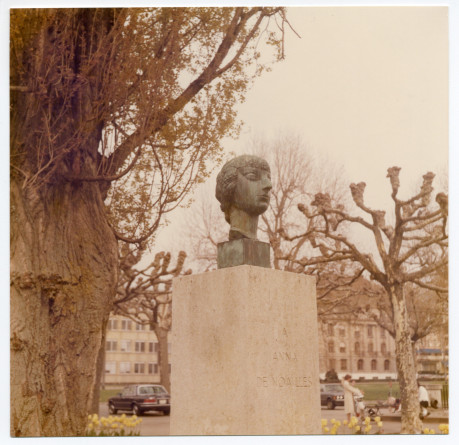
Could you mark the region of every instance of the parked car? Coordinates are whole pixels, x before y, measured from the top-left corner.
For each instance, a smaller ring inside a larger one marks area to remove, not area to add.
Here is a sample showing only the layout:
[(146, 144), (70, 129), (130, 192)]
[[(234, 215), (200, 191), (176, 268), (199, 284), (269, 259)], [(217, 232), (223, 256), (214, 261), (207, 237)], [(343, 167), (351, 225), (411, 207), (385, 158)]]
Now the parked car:
[(321, 402), (321, 406), (327, 406), (328, 409), (333, 409), (337, 406), (344, 406), (344, 390), (340, 384), (320, 384)]
[(139, 384), (135, 385), (130, 385), (125, 387), (122, 392), (113, 397), (108, 400), (109, 414), (115, 414), (119, 411), (130, 411), (139, 416), (148, 411), (161, 411), (166, 415), (170, 415), (170, 395), (162, 385), (152, 384)]

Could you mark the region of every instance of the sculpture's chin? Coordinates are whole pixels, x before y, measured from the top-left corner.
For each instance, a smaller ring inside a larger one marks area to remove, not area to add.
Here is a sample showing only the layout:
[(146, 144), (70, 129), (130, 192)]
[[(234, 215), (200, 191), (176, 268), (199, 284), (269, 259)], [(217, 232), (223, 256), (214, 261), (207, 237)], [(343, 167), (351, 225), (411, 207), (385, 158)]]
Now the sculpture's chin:
[(255, 214), (260, 215), (265, 212), (268, 208), (269, 206), (269, 202), (266, 202), (265, 201), (258, 203), (255, 210), (256, 210)]

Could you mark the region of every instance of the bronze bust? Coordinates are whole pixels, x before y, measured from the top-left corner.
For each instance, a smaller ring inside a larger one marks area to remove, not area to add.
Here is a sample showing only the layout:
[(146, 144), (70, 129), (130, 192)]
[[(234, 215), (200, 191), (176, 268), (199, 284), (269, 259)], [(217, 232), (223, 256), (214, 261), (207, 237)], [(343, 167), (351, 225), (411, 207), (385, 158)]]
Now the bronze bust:
[(226, 221), (230, 224), (229, 241), (244, 238), (257, 240), (258, 217), (268, 209), (272, 186), (269, 165), (264, 159), (251, 155), (241, 155), (227, 162), (222, 168), (217, 177), (216, 196), (221, 205), (221, 209), (224, 213)]

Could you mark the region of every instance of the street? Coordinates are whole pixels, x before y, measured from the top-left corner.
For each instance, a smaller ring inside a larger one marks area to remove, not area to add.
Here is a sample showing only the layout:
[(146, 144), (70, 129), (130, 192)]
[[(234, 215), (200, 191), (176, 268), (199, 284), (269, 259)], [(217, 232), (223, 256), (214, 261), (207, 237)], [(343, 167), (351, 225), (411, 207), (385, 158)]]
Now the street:
[[(142, 422), (140, 425), (140, 436), (169, 436), (169, 427), (170, 417), (158, 412), (147, 412), (142, 417)], [(321, 418), (329, 421), (333, 418), (342, 422), (346, 418), (343, 407), (337, 407), (333, 410), (329, 410), (325, 408), (321, 408)], [(398, 420), (383, 421), (383, 434), (400, 434), (400, 421)], [(108, 416), (108, 409), (106, 403), (100, 403), (100, 416)], [(350, 430), (346, 427), (340, 427), (339, 434), (349, 434)], [(372, 421), (373, 433), (377, 428)], [(131, 413), (126, 412), (126, 416)]]

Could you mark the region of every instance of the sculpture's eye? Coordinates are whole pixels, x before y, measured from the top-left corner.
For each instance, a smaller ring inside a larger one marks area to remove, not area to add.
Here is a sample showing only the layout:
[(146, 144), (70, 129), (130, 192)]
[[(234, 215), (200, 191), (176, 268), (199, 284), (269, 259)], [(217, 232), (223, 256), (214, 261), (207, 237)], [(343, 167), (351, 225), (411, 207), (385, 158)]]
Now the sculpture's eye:
[(250, 180), (255, 181), (260, 179), (260, 175), (259, 172), (255, 169), (245, 169), (247, 170), (242, 170), (242, 172), (243, 176)]

